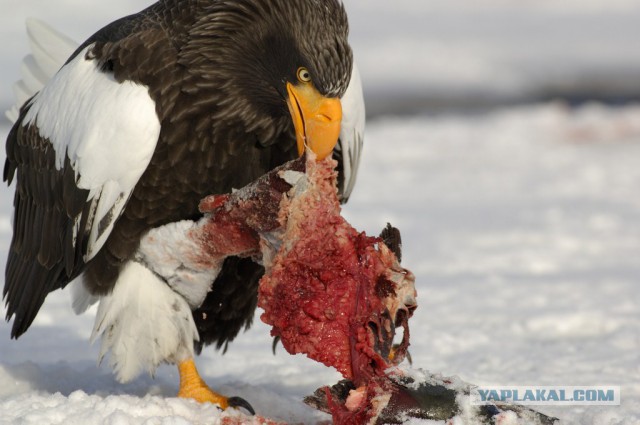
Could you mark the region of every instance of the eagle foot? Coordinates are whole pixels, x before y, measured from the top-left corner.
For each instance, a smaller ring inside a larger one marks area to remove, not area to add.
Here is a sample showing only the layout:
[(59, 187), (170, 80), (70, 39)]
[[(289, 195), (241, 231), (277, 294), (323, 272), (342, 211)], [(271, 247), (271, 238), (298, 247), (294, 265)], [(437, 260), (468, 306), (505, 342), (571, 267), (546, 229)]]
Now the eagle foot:
[(230, 407), (235, 408), (244, 408), (252, 415), (256, 414), (254, 408), (244, 399), (240, 397), (226, 397), (212, 390), (204, 381), (200, 376), (195, 365), (195, 361), (191, 358), (182, 362), (178, 366), (180, 377), (180, 388), (178, 393), (178, 397), (183, 398), (190, 398), (202, 403), (208, 402), (218, 405), (221, 409), (225, 410)]

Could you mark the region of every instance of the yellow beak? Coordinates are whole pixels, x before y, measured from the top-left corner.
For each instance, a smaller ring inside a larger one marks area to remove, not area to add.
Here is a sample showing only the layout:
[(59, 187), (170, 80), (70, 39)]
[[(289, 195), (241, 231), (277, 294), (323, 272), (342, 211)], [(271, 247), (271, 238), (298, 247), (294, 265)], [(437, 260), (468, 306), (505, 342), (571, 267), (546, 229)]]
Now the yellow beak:
[(342, 109), (340, 100), (336, 98), (327, 98), (321, 95), (311, 83), (302, 83), (297, 86), (287, 82), (287, 89), (289, 96), (287, 102), (294, 124), (299, 155), (302, 155), (307, 147), (315, 153), (319, 161), (331, 154), (338, 140), (341, 126), (342, 114)]

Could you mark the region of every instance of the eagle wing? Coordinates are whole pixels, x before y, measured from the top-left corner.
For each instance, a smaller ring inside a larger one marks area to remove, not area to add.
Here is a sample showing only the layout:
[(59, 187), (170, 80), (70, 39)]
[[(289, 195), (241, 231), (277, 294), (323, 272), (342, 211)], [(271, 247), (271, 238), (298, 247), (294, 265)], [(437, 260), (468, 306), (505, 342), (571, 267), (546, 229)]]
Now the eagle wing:
[[(135, 186), (151, 160), (160, 132), (160, 125), (154, 102), (149, 95), (147, 87), (129, 81), (117, 82), (109, 72), (87, 54), (93, 45), (88, 45), (80, 50), (55, 73), (42, 89), (23, 105), (7, 140), (7, 158), (4, 170), (4, 180), (10, 184), (16, 178), (13, 227), (14, 231), (6, 267), (4, 294), (7, 305), (7, 320), (15, 315), (12, 337), (18, 337), (29, 327), (48, 293), (64, 286), (84, 270), (84, 266), (101, 249), (122, 212)], [(39, 78), (24, 80), (18, 86), (23, 96), (48, 77), (46, 71), (57, 58), (56, 53), (47, 55), (35, 48), (32, 59), (27, 58), (23, 67)], [(53, 52), (44, 45), (35, 43), (43, 50)]]
[(338, 169), (339, 173), (338, 186), (341, 202), (346, 202), (350, 196), (354, 186), (359, 165), (363, 144), (365, 124), (365, 107), (361, 80), (358, 68), (354, 62), (349, 86), (341, 99), (343, 111), (343, 116), (339, 141), (334, 150), (334, 157), (339, 161)]

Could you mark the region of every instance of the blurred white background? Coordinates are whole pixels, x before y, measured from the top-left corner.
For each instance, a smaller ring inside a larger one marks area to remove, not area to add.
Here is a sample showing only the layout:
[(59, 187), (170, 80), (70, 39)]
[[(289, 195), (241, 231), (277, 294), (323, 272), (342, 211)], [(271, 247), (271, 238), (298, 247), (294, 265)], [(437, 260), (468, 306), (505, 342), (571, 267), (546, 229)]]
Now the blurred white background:
[[(344, 0), (350, 16), (352, 44), (362, 72), (370, 115), (483, 107), (564, 97), (572, 101), (596, 99), (617, 103), (640, 97), (640, 0), (484, 0), (480, 2), (467, 0)], [(28, 48), (24, 30), (24, 21), (28, 16), (43, 19), (80, 42), (102, 26), (121, 16), (136, 12), (150, 4), (151, 0), (123, 0), (101, 1), (75, 0), (2, 0), (0, 23), (2, 46), (0, 81), (9, 82), (18, 79), (20, 60)], [(0, 89), (0, 107), (7, 107), (13, 98), (5, 82)]]

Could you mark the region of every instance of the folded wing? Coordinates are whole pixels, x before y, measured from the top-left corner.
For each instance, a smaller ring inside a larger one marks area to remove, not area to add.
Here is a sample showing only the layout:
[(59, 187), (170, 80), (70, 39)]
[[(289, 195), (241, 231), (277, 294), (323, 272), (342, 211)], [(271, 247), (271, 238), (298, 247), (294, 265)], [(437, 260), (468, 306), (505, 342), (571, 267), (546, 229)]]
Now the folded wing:
[[(8, 319), (15, 315), (12, 337), (18, 337), (29, 327), (48, 293), (64, 286), (84, 270), (84, 266), (101, 249), (122, 212), (136, 184), (147, 167), (155, 149), (160, 130), (160, 125), (153, 100), (149, 96), (147, 87), (127, 81), (118, 83), (110, 73), (88, 55), (90, 44), (64, 64), (37, 94), (24, 104), (8, 137), (4, 178), (9, 184), (16, 178), (14, 233), (7, 262), (4, 291)], [(53, 47), (36, 42), (31, 61), (26, 59), (25, 66), (35, 78), (23, 77), (20, 92), (24, 95), (48, 78), (47, 73), (63, 53), (73, 47), (72, 43), (54, 43)], [(36, 25), (39, 34), (47, 34), (46, 27)]]

